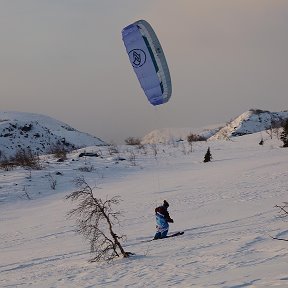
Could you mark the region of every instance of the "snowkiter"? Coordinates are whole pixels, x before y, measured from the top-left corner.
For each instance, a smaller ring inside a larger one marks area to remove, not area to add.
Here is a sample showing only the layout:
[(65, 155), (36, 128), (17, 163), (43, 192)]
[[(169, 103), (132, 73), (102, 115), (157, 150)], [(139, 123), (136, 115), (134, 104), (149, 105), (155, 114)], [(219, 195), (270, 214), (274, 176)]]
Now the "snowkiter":
[(163, 205), (158, 207), (155, 209), (156, 223), (156, 233), (154, 237), (155, 241), (157, 239), (161, 239), (167, 237), (168, 232), (169, 228), (169, 223), (174, 223), (173, 219), (170, 216), (168, 211), (167, 210), (169, 206), (169, 203), (165, 200), (164, 199)]

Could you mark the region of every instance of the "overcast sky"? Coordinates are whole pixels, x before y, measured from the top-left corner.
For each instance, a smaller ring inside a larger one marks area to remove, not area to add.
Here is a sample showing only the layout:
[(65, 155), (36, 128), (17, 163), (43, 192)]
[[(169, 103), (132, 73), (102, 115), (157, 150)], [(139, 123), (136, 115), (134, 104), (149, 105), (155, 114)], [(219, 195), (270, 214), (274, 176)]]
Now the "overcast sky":
[[(0, 0), (0, 34), (1, 38), (0, 69), (0, 85), (1, 89), (0, 110), (9, 110), (44, 114), (65, 122), (79, 130), (90, 133), (108, 142), (119, 142), (130, 136), (141, 137), (155, 128), (170, 127), (200, 127), (211, 124), (226, 122), (251, 108), (275, 111), (288, 110), (288, 0), (105, 0)], [(159, 38), (166, 56), (172, 79), (173, 93), (169, 102), (157, 108), (153, 107), (147, 100), (130, 65), (121, 36), (122, 28), (139, 19), (145, 19), (151, 24)]]

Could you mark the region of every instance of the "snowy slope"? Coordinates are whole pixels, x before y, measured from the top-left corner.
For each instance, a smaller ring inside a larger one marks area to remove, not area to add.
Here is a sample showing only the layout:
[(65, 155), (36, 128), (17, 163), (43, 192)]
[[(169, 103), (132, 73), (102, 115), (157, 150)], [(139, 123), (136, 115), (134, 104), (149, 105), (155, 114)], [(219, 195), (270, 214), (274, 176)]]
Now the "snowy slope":
[(50, 117), (42, 115), (29, 113), (0, 111), (0, 151), (6, 156), (14, 155), (16, 150), (29, 148), (34, 152), (41, 154), (46, 153), (49, 148), (53, 144), (59, 143), (63, 144), (69, 148), (78, 148), (87, 146), (102, 145), (106, 144), (100, 139), (86, 133), (81, 132), (60, 121), (58, 121)]
[(284, 120), (288, 119), (288, 111), (282, 112), (272, 112), (252, 109), (246, 112), (245, 112), (233, 120), (221, 129), (221, 130), (211, 137), (211, 140), (222, 139), (226, 139), (235, 136), (240, 136), (254, 133), (267, 130), (274, 126), (279, 127)]
[[(277, 217), (279, 212), (273, 205), (287, 201), (288, 173), (288, 156), (286, 148), (280, 148), (281, 142), (275, 138), (265, 139), (264, 146), (258, 145), (261, 135), (255, 134), (235, 138), (231, 141), (196, 142), (191, 153), (188, 143), (182, 142), (177, 145), (158, 145), (157, 161), (149, 145), (144, 149), (134, 149), (136, 161), (129, 161), (132, 147), (118, 147), (119, 155), (129, 160), (117, 162), (108, 147), (94, 147), (95, 151), (101, 150), (101, 158), (78, 158), (80, 151), (70, 154), (66, 163), (57, 163), (52, 157), (42, 156), (46, 164), (43, 170), (28, 172), (19, 168), (12, 171), (0, 171), (0, 246), (1, 252), (0, 287), (66, 287), (184, 287), (288, 287), (288, 274), (287, 267), (288, 255), (287, 242), (274, 240), (269, 235), (288, 238), (288, 223)], [(122, 199), (119, 209), (124, 212), (118, 232), (128, 235), (124, 250), (137, 253), (129, 259), (117, 259), (111, 263), (89, 263), (89, 244), (75, 232), (75, 223), (73, 219), (67, 219), (66, 214), (72, 207), (71, 203), (64, 201), (65, 196), (75, 189), (71, 180), (82, 174), (92, 186), (97, 186), (95, 193), (102, 198), (120, 195)], [(171, 224), (170, 232), (185, 230), (185, 234), (179, 237), (142, 243), (155, 235), (154, 210), (165, 198), (170, 204), (169, 211), (175, 223)], [(209, 143), (213, 160), (210, 164), (202, 162)], [(57, 181), (56, 190), (52, 190), (49, 183), (51, 177)], [(83, 172), (82, 167), (93, 167), (90, 172)], [(28, 200), (24, 193), (29, 193), (32, 200)]]

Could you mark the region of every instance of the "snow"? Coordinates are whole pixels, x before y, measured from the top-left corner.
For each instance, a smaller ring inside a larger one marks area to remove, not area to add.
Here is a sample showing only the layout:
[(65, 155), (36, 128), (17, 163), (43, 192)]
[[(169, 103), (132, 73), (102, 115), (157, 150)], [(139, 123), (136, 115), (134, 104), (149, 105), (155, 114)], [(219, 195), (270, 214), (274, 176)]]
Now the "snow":
[(45, 154), (51, 148), (51, 144), (56, 144), (60, 143), (65, 145), (68, 147), (78, 147), (76, 148), (95, 145), (106, 145), (106, 143), (98, 138), (89, 134), (81, 132), (71, 127), (65, 123), (44, 115), (32, 113), (9, 111), (0, 111), (0, 156), (14, 156), (16, 150), (30, 148), (34, 153)]
[[(102, 157), (77, 157), (82, 150), (69, 154), (67, 162), (59, 163), (50, 155), (42, 156), (44, 169), (28, 171), (20, 168), (10, 171), (0, 171), (0, 247), (1, 251), (0, 274), (0, 287), (171, 287), (288, 287), (288, 274), (287, 267), (288, 255), (287, 242), (274, 240), (270, 236), (288, 238), (287, 221), (279, 219), (275, 205), (287, 201), (288, 178), (287, 159), (287, 149), (280, 147), (282, 143), (275, 137), (266, 136), (263, 146), (258, 145), (261, 138), (260, 133), (234, 138), (230, 141), (193, 142), (193, 152), (186, 141), (169, 145), (157, 145), (158, 152), (156, 160), (151, 146), (141, 149), (125, 146), (118, 147), (120, 156), (128, 160), (120, 161), (109, 152), (109, 147), (89, 147), (89, 152), (101, 152)], [(75, 219), (70, 219), (65, 215), (73, 206), (64, 197), (74, 190), (73, 179), (81, 174), (93, 186), (98, 186), (94, 193), (103, 198), (120, 195), (123, 200), (118, 207), (123, 212), (119, 232), (128, 236), (124, 246), (125, 250), (137, 254), (129, 258), (119, 258), (112, 262), (89, 263), (89, 244), (75, 232)], [(183, 230), (185, 234), (178, 237), (148, 242), (142, 242), (153, 237), (155, 232), (154, 208), (165, 199), (170, 203), (169, 212), (175, 223), (170, 225), (170, 233)], [(203, 164), (204, 155), (209, 145), (214, 161)], [(51, 187), (49, 181), (52, 177), (57, 182), (55, 191)], [(91, 172), (80, 171), (82, 167), (91, 167)], [(131, 154), (136, 156), (135, 162), (130, 159)], [(25, 192), (33, 199), (27, 200)]]

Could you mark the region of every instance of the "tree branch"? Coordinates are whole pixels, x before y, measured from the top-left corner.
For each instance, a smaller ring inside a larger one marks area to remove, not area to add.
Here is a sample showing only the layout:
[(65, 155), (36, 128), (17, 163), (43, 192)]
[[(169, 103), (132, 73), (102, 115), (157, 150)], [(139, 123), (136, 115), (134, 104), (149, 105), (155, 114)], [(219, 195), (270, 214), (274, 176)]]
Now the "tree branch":
[(281, 238), (275, 237), (269, 235), (272, 239), (277, 240), (284, 241), (288, 241), (288, 239)]

